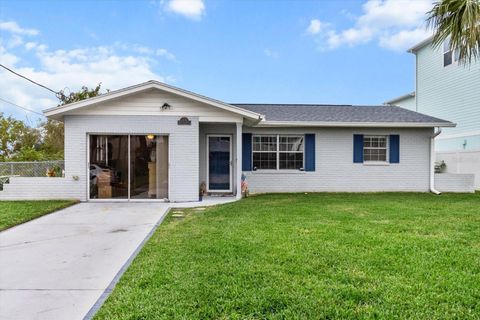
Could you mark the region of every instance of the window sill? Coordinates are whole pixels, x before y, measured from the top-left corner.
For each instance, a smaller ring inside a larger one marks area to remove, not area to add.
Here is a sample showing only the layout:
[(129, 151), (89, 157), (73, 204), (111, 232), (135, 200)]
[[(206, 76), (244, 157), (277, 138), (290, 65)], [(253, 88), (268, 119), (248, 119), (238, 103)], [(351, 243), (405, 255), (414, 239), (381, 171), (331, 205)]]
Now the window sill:
[(381, 162), (370, 161), (368, 162), (364, 162), (363, 165), (366, 166), (389, 166), (390, 164), (389, 162), (385, 162), (381, 161)]
[(305, 174), (306, 172), (307, 171), (293, 170), (257, 170), (253, 171), (254, 170), (250, 171), (252, 174)]

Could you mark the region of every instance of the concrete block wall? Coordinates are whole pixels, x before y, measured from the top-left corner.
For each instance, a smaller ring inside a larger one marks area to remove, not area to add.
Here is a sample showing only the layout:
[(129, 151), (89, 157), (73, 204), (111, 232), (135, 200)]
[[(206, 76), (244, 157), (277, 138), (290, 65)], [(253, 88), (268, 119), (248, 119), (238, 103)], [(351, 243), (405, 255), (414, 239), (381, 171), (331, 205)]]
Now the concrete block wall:
[(80, 182), (72, 179), (56, 177), (11, 177), (9, 183), (3, 185), (3, 191), (0, 191), (0, 200), (35, 200), (58, 199), (80, 199), (79, 194), (82, 188)]
[[(254, 171), (246, 172), (249, 188), (252, 193), (281, 192), (367, 192), (400, 191), (429, 192), (430, 144), (430, 137), (433, 132), (432, 128), (387, 128), (383, 129), (379, 128), (256, 128), (244, 127), (244, 132), (263, 134), (299, 134), (314, 133), (316, 137), (316, 170), (312, 172), (274, 170)], [(353, 163), (353, 134), (376, 135), (385, 135), (396, 134), (400, 135), (400, 164), (388, 164), (372, 165), (364, 163)]]
[(178, 125), (179, 116), (126, 116), (90, 115), (80, 116), (65, 116), (65, 172), (66, 178), (77, 175), (84, 186), (84, 190), (79, 194), (80, 200), (86, 200), (88, 183), (87, 168), (87, 134), (164, 134), (169, 136), (169, 200), (175, 202), (198, 200), (199, 178), (199, 166), (198, 144), (199, 126), (198, 117), (189, 117), (192, 125)]
[(480, 150), (461, 150), (457, 151), (436, 152), (436, 161), (444, 161), (446, 164), (446, 173), (471, 174), (475, 174), (475, 188), (480, 191)]
[(65, 117), (65, 178), (12, 178), (11, 183), (5, 186), (5, 190), (0, 192), (0, 199), (60, 199), (71, 198), (86, 201), (88, 196), (89, 180), (88, 165), (88, 134), (163, 134), (169, 136), (169, 200), (173, 202), (198, 201), (199, 179), (199, 124), (198, 117), (189, 117), (192, 125), (178, 125), (179, 116), (143, 116), (77, 115)]
[(438, 191), (443, 192), (471, 193), (475, 192), (475, 179), (474, 174), (460, 174), (444, 173), (439, 174), (435, 174), (435, 187)]

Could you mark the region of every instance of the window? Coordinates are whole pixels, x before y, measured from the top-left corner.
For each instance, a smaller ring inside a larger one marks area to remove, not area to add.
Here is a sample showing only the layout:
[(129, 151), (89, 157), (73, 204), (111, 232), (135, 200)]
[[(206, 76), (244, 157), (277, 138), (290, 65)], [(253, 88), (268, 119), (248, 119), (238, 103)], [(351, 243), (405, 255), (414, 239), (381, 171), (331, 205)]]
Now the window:
[(299, 169), (303, 168), (303, 136), (280, 136), (279, 139), (280, 144), (279, 147), (279, 169)]
[(449, 40), (446, 40), (443, 45), (443, 55), (444, 67), (449, 65), (452, 64), (453, 60), (453, 57), (452, 52), (449, 47), (450, 43)]
[(459, 50), (454, 50), (453, 52), (450, 48), (450, 40), (449, 38), (444, 41), (443, 46), (443, 57), (444, 67), (450, 65), (454, 62), (458, 62), (460, 57)]
[(277, 169), (277, 136), (253, 136), (253, 146), (252, 150), (253, 158), (253, 165), (254, 169)]
[(253, 139), (252, 144), (253, 166), (254, 170), (282, 170), (286, 169), (297, 170), (303, 169), (304, 155), (304, 137), (295, 135), (255, 135), (251, 138)]
[(388, 155), (387, 148), (388, 150), (387, 141), (387, 136), (364, 136), (364, 162), (387, 162), (387, 153)]

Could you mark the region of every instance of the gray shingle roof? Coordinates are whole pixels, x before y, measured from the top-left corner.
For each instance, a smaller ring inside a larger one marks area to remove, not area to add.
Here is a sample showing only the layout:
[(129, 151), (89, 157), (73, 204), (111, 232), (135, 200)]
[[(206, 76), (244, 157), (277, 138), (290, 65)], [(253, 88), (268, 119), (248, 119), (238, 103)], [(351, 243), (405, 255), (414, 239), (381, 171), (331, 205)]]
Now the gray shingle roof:
[(451, 124), (451, 122), (426, 115), (399, 107), (387, 105), (369, 106), (339, 105), (332, 105), (292, 104), (232, 104), (232, 105), (264, 115), (266, 121), (295, 121), (318, 122), (352, 122), (357, 123), (366, 122), (370, 123), (374, 122), (385, 123), (393, 122), (398, 123), (438, 123)]

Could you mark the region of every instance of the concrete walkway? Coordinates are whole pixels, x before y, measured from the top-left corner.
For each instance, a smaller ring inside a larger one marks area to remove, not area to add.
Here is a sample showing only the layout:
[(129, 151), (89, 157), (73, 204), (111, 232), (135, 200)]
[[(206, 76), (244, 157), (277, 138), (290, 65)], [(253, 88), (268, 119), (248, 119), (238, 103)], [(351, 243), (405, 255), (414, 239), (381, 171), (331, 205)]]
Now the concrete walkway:
[(132, 257), (155, 228), (163, 219), (170, 207), (186, 207), (212, 205), (232, 201), (234, 198), (218, 198), (196, 203), (169, 204), (165, 203), (82, 203), (26, 223), (0, 233), (0, 319), (83, 319), (94, 305), (102, 302), (109, 290), (128, 265)]

